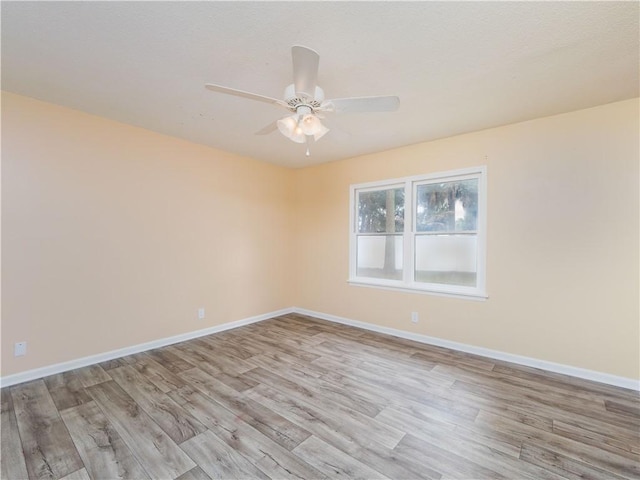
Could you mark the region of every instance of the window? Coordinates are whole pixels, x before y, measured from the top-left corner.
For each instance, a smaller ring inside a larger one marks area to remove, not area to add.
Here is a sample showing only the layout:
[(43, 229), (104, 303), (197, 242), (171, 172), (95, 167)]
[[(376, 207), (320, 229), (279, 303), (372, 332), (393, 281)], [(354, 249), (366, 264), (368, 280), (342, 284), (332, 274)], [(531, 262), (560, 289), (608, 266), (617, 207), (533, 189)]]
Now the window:
[(485, 297), (486, 167), (468, 169), (351, 186), (350, 282), (356, 284), (462, 296)]

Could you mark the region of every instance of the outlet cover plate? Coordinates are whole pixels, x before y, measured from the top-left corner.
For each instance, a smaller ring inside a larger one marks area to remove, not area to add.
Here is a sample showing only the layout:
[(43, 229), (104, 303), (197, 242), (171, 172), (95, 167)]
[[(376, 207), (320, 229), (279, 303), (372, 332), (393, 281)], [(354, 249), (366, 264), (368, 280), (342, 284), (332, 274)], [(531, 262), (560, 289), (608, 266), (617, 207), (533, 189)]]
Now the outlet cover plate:
[(27, 342), (23, 342), (16, 342), (14, 348), (14, 355), (15, 357), (22, 356), (26, 355)]

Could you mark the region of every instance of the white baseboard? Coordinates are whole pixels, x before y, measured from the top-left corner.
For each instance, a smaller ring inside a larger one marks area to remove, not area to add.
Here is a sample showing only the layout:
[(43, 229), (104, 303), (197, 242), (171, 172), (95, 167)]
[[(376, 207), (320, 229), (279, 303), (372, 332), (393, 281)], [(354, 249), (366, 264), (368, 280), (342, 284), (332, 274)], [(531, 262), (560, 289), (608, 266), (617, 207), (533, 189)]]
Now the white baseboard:
[(5, 387), (32, 380), (98, 363), (157, 348), (212, 334), (266, 320), (278, 316), (294, 312), (293, 307), (279, 310), (203, 329), (160, 339), (136, 345), (77, 359), (2, 377), (0, 379), (0, 387)]
[(433, 345), (535, 368), (633, 390), (640, 391), (640, 381), (595, 371), (518, 355), (466, 344), (381, 326), (297, 307), (291, 307), (260, 315), (199, 330), (98, 354), (6, 376), (0, 378), (0, 387), (5, 387), (59, 373), (137, 353), (240, 327), (290, 313), (296, 313), (415, 341), (421, 343)]
[(466, 344), (381, 326), (315, 311), (294, 307), (293, 312), (330, 321), (415, 341), (421, 343), (442, 347), (521, 365), (540, 369), (548, 371), (633, 390), (640, 391), (640, 381), (596, 371), (571, 366), (508, 353)]

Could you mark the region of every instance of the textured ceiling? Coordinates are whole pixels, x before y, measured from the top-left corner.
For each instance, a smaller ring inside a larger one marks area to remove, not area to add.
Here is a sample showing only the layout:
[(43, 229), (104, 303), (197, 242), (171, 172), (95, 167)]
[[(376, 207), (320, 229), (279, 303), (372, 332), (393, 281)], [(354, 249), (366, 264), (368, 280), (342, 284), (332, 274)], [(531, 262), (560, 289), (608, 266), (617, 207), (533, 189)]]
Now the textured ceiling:
[[(3, 89), (269, 162), (294, 167), (339, 159), (639, 96), (639, 2), (111, 2), (2, 2), (2, 85)], [(304, 145), (292, 143), (277, 132), (261, 137), (253, 133), (287, 113), (275, 106), (207, 91), (203, 86), (207, 81), (278, 98), (291, 81), (291, 45), (309, 46), (320, 54), (319, 83), (328, 98), (379, 95), (399, 95), (401, 104), (398, 112), (327, 116), (326, 123), (333, 130), (311, 146), (311, 157), (304, 156)]]

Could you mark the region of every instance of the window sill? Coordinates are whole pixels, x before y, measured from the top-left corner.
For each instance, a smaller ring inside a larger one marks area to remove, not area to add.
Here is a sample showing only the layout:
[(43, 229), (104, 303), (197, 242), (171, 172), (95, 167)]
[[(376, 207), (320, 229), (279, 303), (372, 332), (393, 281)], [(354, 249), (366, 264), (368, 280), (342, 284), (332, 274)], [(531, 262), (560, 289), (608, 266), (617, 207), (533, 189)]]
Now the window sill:
[(403, 285), (396, 285), (384, 282), (377, 282), (365, 281), (361, 279), (350, 279), (346, 282), (352, 286), (373, 288), (408, 293), (414, 293), (464, 299), (478, 301), (484, 301), (488, 299), (488, 295), (484, 292), (466, 292), (446, 291), (424, 288), (415, 288)]

